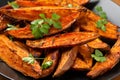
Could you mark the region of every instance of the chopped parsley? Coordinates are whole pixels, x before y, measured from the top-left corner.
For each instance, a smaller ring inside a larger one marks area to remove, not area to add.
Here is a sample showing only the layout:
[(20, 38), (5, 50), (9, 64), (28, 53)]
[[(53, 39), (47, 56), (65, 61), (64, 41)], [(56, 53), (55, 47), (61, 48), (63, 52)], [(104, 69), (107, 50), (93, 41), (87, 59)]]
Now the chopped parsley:
[(95, 54), (91, 54), (91, 57), (95, 59), (95, 60), (99, 62), (103, 62), (106, 61), (106, 58), (101, 51), (96, 49), (95, 52)]
[(31, 55), (33, 54), (29, 54), (29, 56), (27, 57), (22, 58), (23, 61), (28, 63), (29, 64), (33, 64), (35, 62), (35, 58)]
[(104, 26), (108, 23), (107, 20), (107, 15), (103, 10), (101, 6), (96, 6), (95, 9), (96, 10), (98, 15), (102, 18), (96, 22), (96, 27), (102, 30), (102, 31), (106, 31), (106, 26)]
[(16, 26), (9, 24), (7, 24), (7, 28), (8, 27), (6, 30), (16, 30), (18, 28)]
[(8, 2), (9, 5), (14, 9), (20, 8), (19, 7), (19, 5), (15, 2)]
[[(43, 58), (35, 58), (31, 55), (33, 54), (29, 54), (29, 56), (27, 57), (22, 58), (23, 61), (28, 63), (29, 64), (34, 64), (35, 60), (38, 59), (45, 59)], [(47, 61), (42, 64), (42, 69), (46, 69), (50, 67), (53, 63), (53, 61)]]
[(46, 69), (50, 67), (53, 63), (53, 61), (46, 61), (48, 62), (44, 62), (41, 67), (43, 68), (41, 69)]
[(62, 26), (59, 20), (60, 18), (60, 16), (58, 14), (54, 13), (53, 13), (51, 18), (46, 18), (45, 14), (39, 14), (39, 15), (41, 19), (37, 19), (31, 22), (31, 27), (30, 27), (32, 31), (32, 33), (36, 39), (41, 38), (42, 38), (44, 34), (48, 34), (49, 32), (50, 27), (52, 26), (57, 29), (61, 29), (62, 27)]

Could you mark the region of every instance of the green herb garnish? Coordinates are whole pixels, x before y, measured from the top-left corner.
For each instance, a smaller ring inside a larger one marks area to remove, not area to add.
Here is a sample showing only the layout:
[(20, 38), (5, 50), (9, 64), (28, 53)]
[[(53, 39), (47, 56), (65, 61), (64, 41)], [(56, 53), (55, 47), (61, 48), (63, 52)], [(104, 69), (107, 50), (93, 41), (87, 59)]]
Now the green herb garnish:
[(102, 20), (98, 20), (96, 23), (97, 26), (95, 26), (103, 31), (107, 31), (106, 30), (105, 24), (107, 23), (106, 19), (100, 19)]
[(53, 61), (46, 61), (48, 62), (44, 62), (41, 67), (43, 68), (41, 69), (46, 69), (50, 67), (53, 63)]
[(99, 62), (103, 62), (106, 61), (106, 57), (102, 55), (104, 54), (99, 50), (96, 49), (95, 52), (95, 54), (91, 54), (91, 57), (95, 59), (95, 60)]
[(102, 30), (102, 31), (106, 31), (106, 26), (105, 26), (107, 23), (107, 16), (105, 12), (103, 10), (101, 6), (96, 6), (95, 9), (100, 17), (102, 18), (96, 22), (96, 27)]
[(29, 56), (27, 57), (22, 58), (23, 61), (28, 63), (29, 64), (33, 64), (35, 62), (35, 58), (31, 55), (33, 54), (29, 54)]
[[(29, 54), (29, 56), (27, 57), (22, 58), (23, 61), (28, 63), (29, 64), (34, 64), (35, 60), (38, 59), (45, 59), (43, 58), (35, 58), (31, 55), (33, 54)], [(50, 67), (53, 63), (53, 61), (47, 61), (42, 64), (42, 69), (46, 69)]]
[(42, 38), (44, 34), (48, 34), (49, 32), (50, 27), (53, 26), (54, 28), (61, 29), (62, 27), (60, 21), (59, 23), (60, 16), (58, 14), (54, 13), (53, 13), (51, 18), (46, 18), (45, 14), (39, 14), (39, 15), (41, 19), (38, 19), (31, 22), (31, 27), (32, 33), (36, 39), (41, 38)]
[(8, 2), (9, 5), (14, 9), (20, 8), (19, 7), (19, 5), (15, 2)]
[(7, 24), (7, 28), (8, 27), (6, 30), (16, 30), (18, 28), (16, 26), (9, 24)]

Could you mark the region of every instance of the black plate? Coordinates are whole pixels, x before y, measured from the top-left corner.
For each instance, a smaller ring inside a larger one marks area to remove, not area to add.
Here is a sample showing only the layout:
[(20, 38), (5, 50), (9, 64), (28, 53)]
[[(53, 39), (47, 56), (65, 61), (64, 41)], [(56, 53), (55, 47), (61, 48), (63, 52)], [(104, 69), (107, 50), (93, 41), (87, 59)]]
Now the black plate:
[[(91, 1), (86, 7), (94, 11), (94, 7), (97, 5), (98, 5), (102, 6), (104, 10), (107, 14), (108, 18), (112, 23), (117, 25), (120, 26), (120, 14), (119, 16), (120, 12), (120, 7), (114, 3), (110, 0), (101, 0), (98, 2), (97, 2), (98, 0), (91, 0)], [(1, 79), (1, 75), (0, 77), (0, 80), (4, 80), (10, 79), (13, 80), (11, 79), (16, 80), (33, 80), (32, 78), (26, 77), (20, 73), (14, 70), (7, 66), (4, 62), (0, 61), (0, 74), (6, 78), (2, 79), (4, 78)], [(69, 71), (62, 76), (58, 78), (54, 79), (50, 76), (49, 76), (45, 78), (40, 80), (91, 80), (91, 79), (85, 76), (86, 72), (81, 72)], [(119, 75), (120, 73), (120, 63), (118, 63), (112, 70), (108, 72), (103, 75), (96, 78), (95, 80), (110, 80), (114, 78), (114, 77)], [(0, 6), (2, 6), (6, 4), (7, 4), (8, 1), (14, 1), (12, 0), (0, 0)]]

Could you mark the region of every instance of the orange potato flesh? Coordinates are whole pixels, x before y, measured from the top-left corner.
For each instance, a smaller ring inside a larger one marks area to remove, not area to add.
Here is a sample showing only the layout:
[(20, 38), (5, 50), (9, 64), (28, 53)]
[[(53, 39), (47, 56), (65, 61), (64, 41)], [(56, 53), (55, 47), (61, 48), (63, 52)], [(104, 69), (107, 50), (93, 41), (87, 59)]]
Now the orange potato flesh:
[(80, 29), (84, 30), (85, 31), (96, 32), (100, 34), (103, 38), (112, 39), (112, 40), (115, 39), (115, 41), (118, 37), (117, 38), (117, 33), (118, 27), (110, 22), (108, 21), (109, 22), (105, 25), (106, 27), (106, 31), (105, 32), (100, 29), (99, 30), (96, 26), (96, 22), (101, 19), (100, 18), (100, 17), (91, 11), (89, 10), (85, 10), (87, 11), (83, 11), (81, 14), (81, 16), (84, 16), (79, 19), (80, 21), (79, 20), (80, 24)]
[(90, 48), (87, 44), (84, 44), (78, 47), (80, 48), (78, 49), (79, 51), (78, 55), (72, 67), (72, 69), (80, 71), (89, 70), (91, 69), (93, 62), (92, 63), (93, 60), (91, 56), (92, 52), (93, 54), (94, 49)]
[(42, 71), (40, 66), (38, 62), (36, 60), (34, 64), (29, 64), (23, 61), (22, 60), (23, 57), (27, 57), (29, 54), (29, 52), (23, 49), (22, 49), (16, 45), (10, 40), (5, 36), (4, 35), (0, 35), (0, 45), (1, 43), (0, 48), (0, 59), (1, 59), (7, 64), (14, 69), (21, 72), (22, 73), (26, 76), (29, 76), (35, 78), (39, 78), (40, 74), (41, 76)]
[(63, 74), (71, 68), (76, 58), (78, 51), (78, 46), (76, 46), (70, 49), (67, 49), (64, 51), (62, 53), (58, 66), (53, 76), (53, 77), (57, 77), (62, 75)]
[(50, 48), (55, 48), (69, 46), (73, 46), (79, 44), (83, 44), (95, 39), (99, 37), (100, 36), (96, 33), (90, 32), (72, 32), (70, 33), (66, 33), (54, 36), (48, 37), (42, 39), (36, 40), (27, 40), (26, 44), (31, 47), (34, 48), (43, 48), (41, 49)]
[(72, 4), (73, 7), (77, 7), (81, 5), (86, 5), (84, 4), (88, 3), (89, 0), (61, 0), (63, 1), (59, 0), (31, 0), (33, 1), (27, 0), (18, 0), (16, 1), (17, 3), (18, 4), (22, 7), (29, 7), (42, 6), (62, 6), (66, 7), (70, 4)]
[(42, 64), (43, 64), (48, 61), (52, 61), (53, 63), (49, 68), (45, 69), (43, 69), (42, 74), (41, 78), (42, 77), (45, 77), (51, 74), (52, 74), (56, 67), (58, 62), (59, 56), (59, 51), (57, 50), (49, 50), (47, 53), (45, 58)]
[(92, 77), (90, 78), (94, 78), (98, 76), (103, 74), (109, 70), (110, 70), (119, 62), (120, 58), (120, 36), (117, 41), (111, 49), (110, 51), (106, 56), (106, 61), (102, 62), (96, 62), (96, 63), (92, 68), (87, 74), (87, 76)]
[[(62, 27), (62, 29), (57, 29), (53, 27), (51, 27), (48, 34), (47, 34), (43, 36), (54, 34), (62, 31), (68, 28), (75, 22), (77, 17), (79, 16), (79, 12), (77, 13), (71, 13), (70, 15), (62, 17), (61, 15), (61, 20), (60, 20)], [(34, 35), (32, 35), (32, 32), (30, 28), (30, 25), (25, 26), (27, 27), (16, 29), (18, 30), (11, 30), (7, 31), (8, 34), (17, 38), (21, 38), (24, 39), (22, 38), (26, 39), (25, 38), (29, 39), (34, 38)]]
[(98, 38), (92, 41), (87, 43), (89, 47), (96, 49), (106, 50), (110, 50), (110, 46), (109, 45)]
[(60, 7), (46, 6), (42, 6), (40, 7), (31, 7), (25, 8), (11, 9), (0, 9), (0, 12), (6, 15), (16, 19), (23, 20), (34, 21), (32, 20), (38, 19), (41, 17), (38, 15), (42, 13), (45, 14), (47, 18), (50, 18), (53, 12), (54, 13), (55, 13), (62, 17), (61, 19), (60, 17), (60, 20), (65, 17), (70, 15), (67, 14), (75, 14), (77, 15), (72, 17), (75, 18), (77, 17), (75, 16), (79, 16), (76, 14), (79, 14), (79, 10), (78, 12), (79, 9), (82, 10), (82, 8), (70, 8)]

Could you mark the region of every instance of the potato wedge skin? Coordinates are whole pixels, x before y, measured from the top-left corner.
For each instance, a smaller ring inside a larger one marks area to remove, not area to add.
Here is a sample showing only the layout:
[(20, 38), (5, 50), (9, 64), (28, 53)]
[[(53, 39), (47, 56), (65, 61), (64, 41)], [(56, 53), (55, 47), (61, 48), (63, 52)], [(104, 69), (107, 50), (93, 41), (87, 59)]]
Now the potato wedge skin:
[(7, 64), (14, 69), (21, 72), (22, 73), (27, 76), (29, 76), (35, 78), (39, 78), (39, 76), (40, 76), (42, 72), (40, 67), (37, 61), (36, 60), (34, 64), (29, 64), (23, 61), (22, 62), (22, 58), (28, 56), (28, 52), (22, 49), (17, 46), (5, 36), (4, 35), (0, 35), (0, 45), (1, 43), (0, 48), (0, 58)]
[(43, 6), (66, 6), (67, 8), (68, 4), (68, 3), (73, 5), (75, 7), (80, 5), (84, 5), (90, 0), (68, 0), (70, 1), (66, 0), (61, 1), (59, 0), (35, 0), (31, 1), (27, 0), (18, 0), (16, 1), (17, 3), (18, 4), (22, 7), (30, 7)]
[(54, 48), (68, 46), (73, 46), (79, 44), (83, 44), (90, 41), (95, 39), (99, 37), (100, 36), (96, 33), (88, 32), (73, 32), (69, 33), (65, 33), (60, 35), (48, 37), (38, 40), (32, 40), (34, 41), (30, 40), (27, 40), (26, 44), (31, 47), (36, 48), (43, 48), (41, 49), (50, 48)]
[(42, 64), (45, 62), (50, 61), (54, 62), (53, 63), (52, 66), (48, 67), (50, 68), (44, 69), (43, 69), (41, 77), (45, 77), (51, 74), (51, 72), (52, 74), (55, 69), (58, 63), (59, 55), (59, 50), (55, 49), (57, 50), (48, 50), (48, 51), (44, 60)]
[(106, 56), (106, 61), (102, 62), (103, 63), (97, 62), (96, 63), (93, 67), (87, 74), (87, 76), (92, 77), (90, 78), (94, 78), (98, 76), (103, 74), (109, 70), (110, 70), (119, 62), (120, 58), (120, 36), (117, 41), (111, 49), (110, 51)]
[(93, 32), (97, 32), (98, 33), (104, 38), (113, 40), (117, 40), (118, 37), (117, 34), (118, 27), (110, 22), (108, 21), (109, 22), (105, 25), (106, 27), (106, 31), (103, 31), (97, 28), (96, 26), (96, 22), (101, 19), (100, 18), (100, 17), (93, 12), (87, 9), (86, 11), (82, 11), (81, 14), (81, 16), (84, 16), (79, 18), (81, 19), (79, 19), (80, 21), (79, 22), (81, 26), (80, 27), (81, 30)]
[(87, 44), (82, 44), (84, 45), (80, 45), (78, 49), (78, 54), (76, 59), (72, 67), (72, 69), (79, 71), (83, 71), (90, 70), (92, 66), (93, 62), (93, 60), (91, 56), (92, 52), (93, 54), (94, 49), (90, 48)]
[(61, 56), (61, 58), (59, 62), (58, 66), (53, 76), (53, 77), (57, 77), (62, 75), (63, 74), (71, 68), (76, 58), (78, 51), (78, 46), (76, 46), (72, 48), (64, 51)]
[[(67, 16), (63, 17), (62, 16), (60, 21), (62, 26), (62, 29), (57, 29), (53, 27), (50, 28), (49, 33), (44, 35), (45, 36), (47, 36), (58, 33), (66, 29), (71, 27), (71, 25), (75, 22), (77, 17), (79, 16), (79, 12), (77, 13), (73, 13)], [(8, 34), (15, 37), (15, 38), (26, 39), (30, 39), (34, 38), (34, 34), (33, 36), (32, 32), (30, 28), (30, 25), (29, 24), (27, 25), (23, 28), (22, 28), (15, 30), (11, 30), (7, 31)]]

